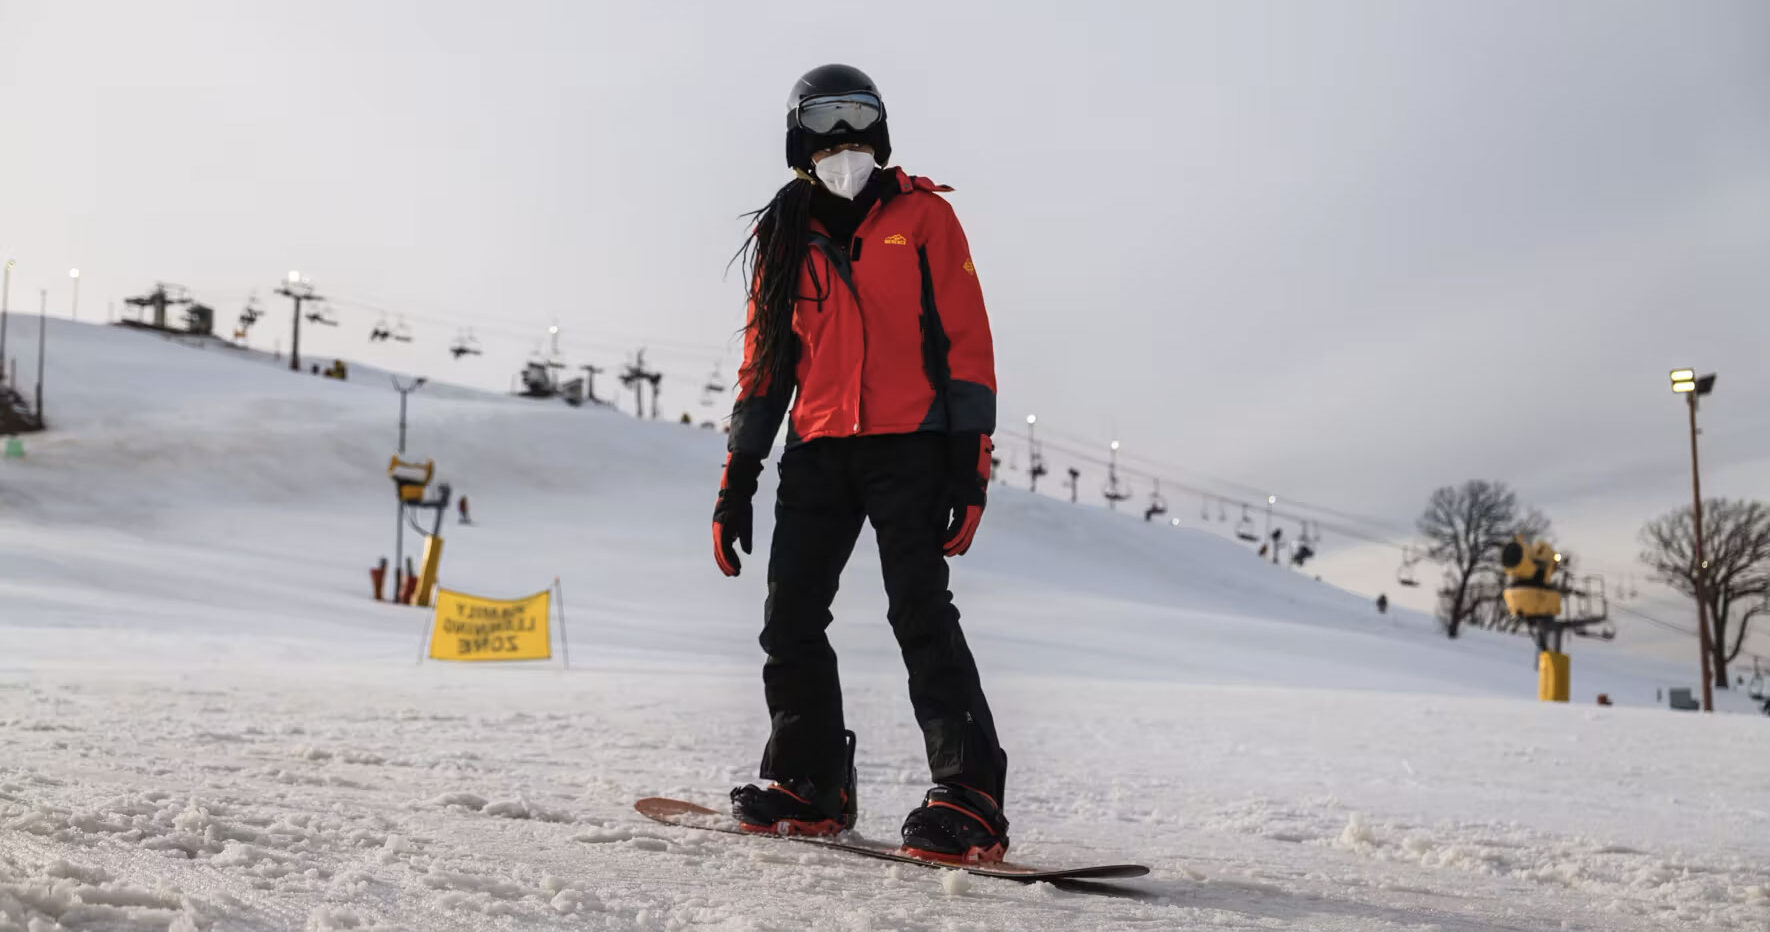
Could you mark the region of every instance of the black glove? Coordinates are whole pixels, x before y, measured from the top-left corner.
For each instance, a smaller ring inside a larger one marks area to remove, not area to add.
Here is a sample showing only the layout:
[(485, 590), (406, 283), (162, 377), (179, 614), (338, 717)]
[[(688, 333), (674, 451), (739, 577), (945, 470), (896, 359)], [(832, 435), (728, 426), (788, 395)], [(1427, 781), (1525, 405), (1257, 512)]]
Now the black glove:
[(978, 433), (952, 434), (948, 440), (947, 527), (943, 544), (943, 553), (950, 557), (963, 555), (968, 551), (978, 528), (986, 503), (986, 492), (992, 469), (993, 443), (988, 435)]
[(716, 563), (727, 578), (738, 576), (742, 566), (733, 544), (739, 544), (746, 555), (752, 553), (753, 512), (751, 503), (762, 467), (761, 459), (752, 455), (733, 452), (728, 456), (712, 521), (712, 533)]

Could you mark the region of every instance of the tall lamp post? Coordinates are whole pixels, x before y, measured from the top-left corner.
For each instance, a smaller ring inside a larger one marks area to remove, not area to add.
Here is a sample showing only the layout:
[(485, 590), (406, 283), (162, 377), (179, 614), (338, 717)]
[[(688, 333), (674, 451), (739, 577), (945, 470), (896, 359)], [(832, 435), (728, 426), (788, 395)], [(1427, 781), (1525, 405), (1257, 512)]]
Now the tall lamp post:
[(40, 293), (39, 350), (35, 396), (35, 417), (40, 428), (48, 424), (44, 418), (43, 401), (43, 393), (46, 349), (47, 313), (47, 290), (43, 288)]
[(1276, 495), (1268, 494), (1267, 501), (1265, 535), (1272, 549), (1272, 561), (1274, 565), (1280, 564), (1277, 542), (1272, 535), (1272, 511), (1277, 499)]
[(6, 382), (6, 328), (9, 309), (9, 298), (11, 273), (16, 261), (12, 259), (7, 259), (4, 265), (0, 280), (0, 382)]
[(1028, 468), (1030, 479), (1030, 491), (1036, 492), (1038, 479), (1045, 473), (1041, 452), (1036, 440), (1036, 428), (1037, 418), (1036, 414), (1028, 414), (1026, 418), (1028, 429)]
[(71, 268), (68, 273), (72, 286), (71, 317), (74, 321), (78, 319), (78, 308), (79, 290), (80, 270), (77, 268)]
[(1692, 469), (1695, 582), (1694, 586), (1699, 618), (1699, 649), (1701, 654), (1702, 706), (1704, 712), (1713, 712), (1713, 695), (1711, 661), (1711, 645), (1706, 588), (1708, 562), (1705, 557), (1697, 439), (1698, 433), (1696, 418), (1699, 397), (1711, 393), (1716, 379), (1713, 373), (1698, 377), (1692, 369), (1677, 369), (1670, 373), (1673, 391), (1686, 396), (1688, 410)]
[[(396, 545), (394, 579), (394, 593), (395, 601), (400, 601), (403, 591), (405, 567), (403, 556), (403, 533), (405, 525), (406, 502), (402, 498), (396, 504)], [(409, 395), (426, 383), (426, 377), (418, 377), (407, 383), (402, 383), (396, 375), (390, 379), (400, 397), (400, 406), (398, 444), (398, 454), (403, 456), (406, 451), (407, 401)]]
[(427, 379), (423, 377), (417, 377), (409, 383), (402, 384), (397, 376), (392, 376), (391, 380), (393, 385), (400, 396), (400, 405), (398, 443), (398, 453), (402, 455), (406, 452), (407, 410), (407, 396), (426, 383)]

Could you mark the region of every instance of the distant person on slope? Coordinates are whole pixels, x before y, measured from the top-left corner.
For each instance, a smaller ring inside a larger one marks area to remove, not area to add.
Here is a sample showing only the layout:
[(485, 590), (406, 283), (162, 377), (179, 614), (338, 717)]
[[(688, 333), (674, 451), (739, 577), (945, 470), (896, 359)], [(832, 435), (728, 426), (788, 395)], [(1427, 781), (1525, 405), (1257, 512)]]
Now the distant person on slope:
[(751, 553), (752, 507), (758, 476), (784, 418), (789, 421), (781, 462), (761, 645), (766, 653), (763, 677), (773, 728), (759, 770), (768, 787), (741, 786), (731, 792), (736, 819), (749, 831), (828, 835), (852, 827), (856, 816), (854, 734), (845, 730), (836, 660), (826, 636), (839, 578), (864, 523), (874, 526), (889, 602), (888, 617), (908, 669), (910, 698), (925, 741), (934, 786), (902, 825), (907, 853), (946, 860), (1000, 861), (1009, 844), (1002, 808), (1006, 759), (949, 591), (946, 558), (967, 553), (984, 510), (996, 419), (993, 346), (979, 283), (964, 233), (936, 183), (891, 167), (885, 108), (873, 81), (854, 67), (827, 64), (800, 77), (787, 103), (786, 158), (794, 176), (760, 212), (744, 251), (749, 285), (745, 351), (731, 422), (729, 453), (712, 527), (716, 562), (728, 577), (741, 572), (735, 545)]

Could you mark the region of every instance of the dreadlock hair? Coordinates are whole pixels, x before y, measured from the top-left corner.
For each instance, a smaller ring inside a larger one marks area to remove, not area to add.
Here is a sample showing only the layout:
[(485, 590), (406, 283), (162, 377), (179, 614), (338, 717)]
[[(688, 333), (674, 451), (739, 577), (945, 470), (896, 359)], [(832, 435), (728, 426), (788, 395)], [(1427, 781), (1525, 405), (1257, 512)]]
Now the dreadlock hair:
[[(748, 369), (741, 374), (754, 386), (778, 386), (790, 384), (796, 364), (793, 325), (793, 314), (798, 301), (799, 269), (807, 263), (810, 210), (814, 186), (808, 173), (796, 170), (795, 177), (780, 188), (767, 205), (744, 216), (754, 219), (751, 233), (732, 260), (743, 263), (748, 282), (747, 296), (754, 310), (745, 330), (755, 332), (755, 350)], [(828, 296), (814, 279), (815, 299), (820, 301)]]

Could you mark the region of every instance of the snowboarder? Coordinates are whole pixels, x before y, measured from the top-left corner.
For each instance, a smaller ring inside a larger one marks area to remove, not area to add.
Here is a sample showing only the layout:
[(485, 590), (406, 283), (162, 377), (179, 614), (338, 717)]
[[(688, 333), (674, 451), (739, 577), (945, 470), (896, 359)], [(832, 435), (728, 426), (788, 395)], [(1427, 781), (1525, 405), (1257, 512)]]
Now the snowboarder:
[(1009, 844), (1002, 804), (1007, 762), (948, 588), (948, 558), (968, 552), (985, 508), (996, 411), (992, 341), (980, 287), (964, 233), (942, 193), (951, 189), (893, 167), (882, 96), (867, 75), (847, 65), (824, 65), (798, 79), (787, 104), (786, 160), (794, 175), (759, 212), (743, 253), (749, 286), (744, 358), (731, 420), (727, 461), (712, 526), (716, 562), (728, 577), (742, 570), (736, 548), (751, 553), (752, 504), (759, 474), (784, 418), (789, 427), (781, 461), (761, 644), (766, 654), (763, 676), (772, 728), (759, 769), (767, 787), (745, 785), (732, 790), (733, 814), (746, 830), (829, 835), (853, 827), (856, 813), (853, 733), (845, 730), (835, 655), (826, 636), (839, 577), (865, 521), (875, 529), (889, 603), (888, 617), (908, 669), (911, 700), (925, 739), (933, 786), (902, 826), (905, 851), (918, 856), (973, 862), (1000, 861)]

